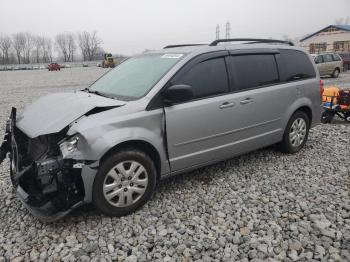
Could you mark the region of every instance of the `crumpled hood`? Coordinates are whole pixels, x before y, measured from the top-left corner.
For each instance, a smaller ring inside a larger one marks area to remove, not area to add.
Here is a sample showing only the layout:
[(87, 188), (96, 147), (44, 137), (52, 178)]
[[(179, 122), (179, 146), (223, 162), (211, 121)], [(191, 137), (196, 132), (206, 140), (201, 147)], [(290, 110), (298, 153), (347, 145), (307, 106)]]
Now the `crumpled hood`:
[(125, 104), (125, 102), (112, 99), (85, 92), (78, 91), (74, 92), (58, 93), (45, 96), (39, 99), (35, 102), (27, 107), (23, 113), (17, 119), (16, 125), (20, 129), (27, 135), (32, 138), (42, 135), (56, 133), (60, 131), (74, 121), (91, 110), (101, 108), (112, 108), (121, 106)]

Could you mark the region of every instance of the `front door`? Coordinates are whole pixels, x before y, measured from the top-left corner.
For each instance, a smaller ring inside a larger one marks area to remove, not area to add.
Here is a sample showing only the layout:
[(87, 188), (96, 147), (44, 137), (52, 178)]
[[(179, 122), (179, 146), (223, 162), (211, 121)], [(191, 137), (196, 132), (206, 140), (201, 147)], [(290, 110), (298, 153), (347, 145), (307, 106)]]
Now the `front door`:
[(231, 130), (230, 125), (226, 120), (232, 106), (228, 100), (229, 84), (226, 66), (225, 57), (229, 52), (224, 51), (216, 54), (204, 55), (191, 62), (186, 66), (171, 80), (171, 84), (186, 84), (192, 86), (195, 98), (191, 101), (165, 107), (168, 150), (171, 167), (172, 171), (176, 171), (193, 166), (199, 165), (210, 161), (217, 156), (212, 154), (214, 148), (223, 146), (226, 142), (221, 134)]

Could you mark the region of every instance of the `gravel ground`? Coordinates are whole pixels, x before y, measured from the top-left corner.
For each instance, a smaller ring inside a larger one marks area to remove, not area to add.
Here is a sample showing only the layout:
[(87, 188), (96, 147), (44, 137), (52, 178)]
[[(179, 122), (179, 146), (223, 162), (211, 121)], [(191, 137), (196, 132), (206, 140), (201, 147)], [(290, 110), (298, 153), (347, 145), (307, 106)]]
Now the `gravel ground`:
[[(42, 224), (28, 213), (14, 194), (10, 185), (8, 161), (0, 166), (0, 261), (61, 261), (115, 261), (190, 261), (195, 260), (210, 261), (259, 260), (264, 259), (290, 261), (328, 260), (333, 261), (350, 261), (350, 125), (339, 120), (333, 124), (316, 126), (310, 133), (309, 141), (300, 153), (293, 155), (283, 155), (273, 147), (260, 150), (214, 165), (172, 178), (161, 182), (150, 202), (134, 214), (120, 218), (112, 218), (101, 215), (92, 207), (88, 206), (78, 210), (64, 219), (52, 224)], [(24, 105), (47, 93), (83, 88), (106, 71), (100, 68), (73, 68), (58, 72), (34, 71), (0, 72), (0, 122), (4, 123), (13, 105), (21, 111)], [(342, 75), (335, 83), (350, 87), (350, 73)], [(326, 86), (335, 82), (331, 79), (325, 79)], [(0, 129), (1, 138), (4, 130)]]

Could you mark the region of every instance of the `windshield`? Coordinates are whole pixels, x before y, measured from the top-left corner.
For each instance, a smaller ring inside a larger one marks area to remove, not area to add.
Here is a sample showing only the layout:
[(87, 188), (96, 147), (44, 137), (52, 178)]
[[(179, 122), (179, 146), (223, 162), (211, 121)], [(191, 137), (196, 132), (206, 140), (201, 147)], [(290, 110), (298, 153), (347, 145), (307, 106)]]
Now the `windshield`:
[(171, 69), (183, 56), (183, 54), (148, 54), (145, 55), (134, 57), (127, 60), (103, 76), (89, 87), (89, 92), (94, 92), (103, 95), (115, 97), (122, 100), (133, 100), (143, 96), (161, 79), (163, 75)]

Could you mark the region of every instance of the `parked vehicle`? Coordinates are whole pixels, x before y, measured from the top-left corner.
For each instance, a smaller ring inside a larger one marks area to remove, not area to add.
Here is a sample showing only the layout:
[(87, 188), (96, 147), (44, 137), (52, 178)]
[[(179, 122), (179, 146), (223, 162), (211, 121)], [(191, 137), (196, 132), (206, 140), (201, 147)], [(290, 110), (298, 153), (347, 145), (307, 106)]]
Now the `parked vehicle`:
[[(46, 221), (56, 220), (82, 204), (91, 202), (105, 214), (116, 216), (126, 215), (141, 207), (151, 196), (159, 180), (236, 156), (260, 148), (275, 144), (285, 153), (295, 153), (302, 149), (307, 141), (309, 129), (320, 123), (322, 105), (321, 100), (322, 87), (318, 72), (310, 56), (289, 42), (259, 39), (226, 39), (215, 41), (209, 45), (172, 45), (161, 50), (149, 52), (126, 60), (107, 73), (88, 88), (75, 92), (52, 94), (41, 98), (29, 107), (17, 118), (16, 108), (13, 108), (6, 129), (5, 139), (0, 151), (0, 164), (8, 152), (11, 164), (10, 173), (14, 187), (27, 208), (40, 219)], [(251, 44), (219, 44), (229, 42), (245, 41)]]
[(104, 55), (104, 59), (101, 64), (102, 64), (103, 69), (104, 68), (114, 68), (115, 66), (115, 62), (111, 53), (105, 53)]
[(60, 71), (61, 67), (58, 63), (52, 63), (48, 65), (48, 70), (51, 71)]
[(325, 53), (321, 54), (312, 54), (311, 56), (313, 57), (316, 64), (319, 72), (321, 76), (331, 75), (333, 78), (337, 78), (339, 75), (343, 70), (343, 63), (341, 58), (338, 54), (332, 53)]
[(339, 56), (342, 58), (344, 71), (350, 70), (350, 54), (349, 52), (347, 53), (339, 53)]

